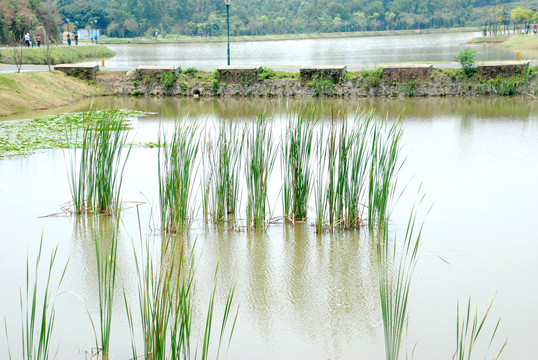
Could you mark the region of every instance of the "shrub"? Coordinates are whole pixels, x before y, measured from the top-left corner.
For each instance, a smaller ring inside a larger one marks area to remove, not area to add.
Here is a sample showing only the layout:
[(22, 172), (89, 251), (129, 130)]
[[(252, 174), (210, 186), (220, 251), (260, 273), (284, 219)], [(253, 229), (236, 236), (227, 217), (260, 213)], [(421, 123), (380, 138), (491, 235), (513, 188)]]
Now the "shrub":
[(185, 74), (194, 74), (198, 72), (198, 70), (197, 69), (193, 67), (190, 67), (186, 69), (182, 72)]
[(476, 54), (476, 50), (467, 48), (461, 50), (459, 54), (455, 56), (455, 60), (460, 63), (464, 74), (467, 78), (473, 76), (476, 70), (475, 58)]
[(258, 76), (258, 80), (261, 81), (265, 80), (266, 79), (271, 79), (276, 77), (277, 76), (276, 72), (272, 69), (270, 68), (262, 67), (260, 74)]
[(169, 72), (162, 72), (160, 75), (160, 82), (162, 86), (166, 89), (170, 88), (174, 86), (176, 82), (178, 77), (174, 71), (170, 70)]
[(216, 93), (217, 91), (218, 93), (219, 87), (219, 81), (217, 79), (213, 79), (211, 82), (211, 90)]

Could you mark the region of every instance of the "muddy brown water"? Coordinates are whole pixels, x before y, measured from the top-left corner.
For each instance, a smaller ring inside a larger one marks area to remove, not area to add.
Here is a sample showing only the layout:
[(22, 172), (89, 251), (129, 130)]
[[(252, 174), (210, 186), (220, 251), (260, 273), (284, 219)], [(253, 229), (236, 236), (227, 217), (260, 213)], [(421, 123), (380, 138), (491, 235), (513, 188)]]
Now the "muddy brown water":
[[(538, 111), (535, 102), (520, 98), (462, 98), (456, 99), (429, 99), (317, 100), (318, 105), (353, 113), (358, 109), (375, 109), (378, 118), (387, 116), (390, 122), (403, 113), (402, 155), (406, 160), (399, 177), (400, 188), (408, 187), (392, 211), (392, 233), (402, 237), (405, 223), (419, 186), (426, 195), (420, 218), (433, 206), (425, 219), (424, 232), (410, 297), (407, 340), (403, 342), (403, 353), (414, 351), (414, 359), (450, 359), (453, 353), (457, 302), (466, 303), (469, 295), (482, 312), (496, 295), (483, 338), (477, 343), (476, 354), (483, 358), (497, 318), (502, 317), (497, 338), (488, 354), (489, 359), (507, 337), (506, 359), (534, 357), (534, 335), (538, 330), (538, 289), (536, 285), (538, 242), (536, 231), (538, 192)], [(271, 225), (266, 233), (252, 235), (195, 221), (186, 240), (188, 248), (194, 247), (197, 260), (197, 295), (195, 303), (198, 318), (204, 312), (217, 260), (219, 264), (217, 304), (221, 310), (229, 283), (237, 281), (235, 304), (240, 304), (238, 321), (227, 358), (288, 359), (382, 359), (384, 352), (383, 335), (374, 244), (365, 232), (346, 232), (317, 236), (309, 223), (295, 226)], [(0, 161), (1, 287), (0, 312), (6, 313), (12, 352), (16, 359), (19, 349), (19, 286), (23, 284), (27, 252), (35, 256), (42, 232), (47, 253), (58, 244), (58, 262), (69, 261), (69, 269), (62, 288), (65, 292), (57, 298), (53, 347), (59, 346), (58, 358), (83, 358), (96, 344), (85, 306), (97, 322), (98, 304), (93, 236), (88, 224), (67, 215), (43, 217), (60, 211), (60, 206), (70, 200), (63, 150), (49, 150), (23, 158)], [(91, 101), (98, 108), (117, 107), (147, 111), (151, 114), (133, 120), (132, 138), (138, 142), (154, 141), (160, 126), (171, 126), (178, 117), (209, 123), (223, 119), (249, 121), (262, 109), (282, 129), (289, 113), (300, 101), (270, 100), (253, 103), (245, 99), (186, 99), (104, 98)], [(130, 359), (130, 337), (121, 296), (124, 288), (130, 301), (136, 306), (136, 284), (132, 246), (140, 244), (137, 212), (131, 205), (124, 211), (118, 258), (118, 288), (114, 310), (111, 353), (113, 359)], [(159, 226), (155, 213), (158, 201), (155, 149), (135, 147), (127, 164), (122, 198), (127, 202), (145, 202), (139, 207), (144, 239)], [(0, 336), (0, 358), (7, 358), (6, 339)], [(90, 101), (72, 105), (67, 111), (88, 109)], [(159, 238), (150, 237), (150, 244), (158, 248)], [(273, 181), (272, 193), (278, 193), (279, 181)]]

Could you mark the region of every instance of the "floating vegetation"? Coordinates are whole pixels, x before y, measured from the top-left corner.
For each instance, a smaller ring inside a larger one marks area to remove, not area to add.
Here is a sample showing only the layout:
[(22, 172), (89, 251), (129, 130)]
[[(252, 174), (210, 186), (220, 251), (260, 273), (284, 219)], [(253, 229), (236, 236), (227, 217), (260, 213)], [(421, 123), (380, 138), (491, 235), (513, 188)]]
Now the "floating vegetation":
[[(125, 165), (130, 152), (131, 146), (127, 145), (127, 135), (122, 114), (114, 111), (93, 115), (90, 111), (88, 115), (91, 121), (84, 121), (84, 115), (81, 122), (85, 123), (81, 138), (81, 149), (73, 151), (70, 156), (69, 179), (75, 213), (96, 212), (112, 214), (117, 211), (120, 205), (120, 193)], [(69, 138), (78, 139), (78, 131), (69, 133)], [(75, 143), (78, 140), (67, 140)], [(123, 149), (127, 150), (123, 156)]]
[(199, 144), (197, 137), (197, 127), (196, 123), (184, 124), (177, 122), (174, 131), (169, 140), (163, 132), (159, 134), (158, 163), (159, 199), (162, 231), (174, 233), (184, 229), (191, 215), (191, 209), (190, 205), (192, 188), (191, 185), (193, 167), (198, 150)]
[[(143, 115), (145, 113), (139, 111), (123, 110), (104, 110), (100, 111), (79, 112), (50, 116), (46, 116), (28, 120), (24, 120), (4, 121), (0, 122), (0, 159), (29, 155), (39, 150), (80, 146), (82, 142), (82, 130), (91, 122), (112, 113), (116, 119), (120, 120), (122, 130), (127, 130), (131, 128), (128, 119), (130, 117)], [(78, 133), (80, 137), (65, 136), (66, 129), (70, 129), (73, 134)]]

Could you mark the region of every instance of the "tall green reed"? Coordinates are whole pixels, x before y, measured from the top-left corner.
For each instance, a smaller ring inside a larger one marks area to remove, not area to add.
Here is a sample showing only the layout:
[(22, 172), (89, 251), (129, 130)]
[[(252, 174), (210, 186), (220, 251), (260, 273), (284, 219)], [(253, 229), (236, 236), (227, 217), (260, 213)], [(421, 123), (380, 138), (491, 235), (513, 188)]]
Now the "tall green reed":
[[(468, 299), (467, 310), (460, 318), (460, 307), (458, 301), (457, 310), (456, 346), (456, 350), (452, 358), (452, 359), (465, 360), (471, 359), (471, 355), (474, 347), (483, 328), (495, 299), (494, 297), (483, 315), (479, 319), (477, 307), (472, 315), (471, 313), (471, 298)], [(488, 351), (491, 346), (496, 335), (500, 322), (500, 317), (489, 340)], [(507, 344), (506, 340), (493, 359), (496, 359), (500, 356)]]
[[(138, 299), (143, 337), (144, 352), (141, 356), (136, 349), (132, 311), (125, 296), (125, 302), (132, 335), (132, 344), (133, 358), (142, 357), (146, 359), (196, 359), (199, 355), (204, 360), (209, 357), (213, 328), (213, 319), (215, 311), (216, 277), (214, 287), (211, 293), (205, 322), (202, 326), (204, 332), (201, 343), (194, 339), (192, 325), (194, 319), (192, 302), (194, 289), (193, 258), (192, 253), (189, 260), (184, 251), (183, 243), (179, 237), (167, 237), (163, 242), (162, 249), (158, 259), (154, 258), (147, 240), (142, 258), (138, 258), (136, 250), (134, 251), (139, 283), (138, 288)], [(228, 330), (228, 324), (232, 310), (235, 284), (229, 290), (220, 326), (220, 330), (216, 353), (218, 358), (224, 337)], [(228, 344), (230, 343), (238, 313), (229, 332)]]
[(371, 147), (371, 157), (370, 176), (368, 198), (368, 222), (369, 226), (373, 226), (377, 223), (378, 226), (384, 226), (389, 217), (390, 213), (389, 206), (394, 194), (397, 175), (399, 170), (403, 163), (399, 161), (400, 150), (400, 140), (402, 135), (401, 118), (389, 127), (387, 122), (376, 124), (373, 129)]
[[(357, 114), (353, 120), (348, 119), (347, 114), (333, 113), (331, 121), (328, 125), (320, 125), (316, 144), (315, 160), (318, 164), (316, 171), (314, 190), (315, 196), (316, 225), (317, 231), (351, 228), (359, 228), (363, 223), (363, 214), (366, 207), (365, 195), (370, 189), (372, 175), (371, 168), (378, 168), (377, 163), (372, 161), (372, 152), (382, 146), (378, 144), (382, 136), (374, 137), (372, 113)], [(372, 222), (375, 223), (377, 213), (372, 212)], [(386, 140), (386, 144), (390, 144), (390, 140)]]
[[(120, 193), (125, 165), (132, 146), (127, 145), (127, 134), (124, 116), (118, 111), (102, 113), (90, 111), (84, 115), (83, 121), (85, 125), (82, 133), (81, 150), (74, 150), (68, 173), (75, 212), (79, 213), (88, 212), (98, 212), (112, 214), (120, 208)], [(78, 137), (78, 133), (74, 133), (75, 141)], [(123, 149), (127, 149), (125, 155)]]
[(95, 229), (94, 238), (97, 268), (99, 300), (99, 314), (100, 324), (101, 346), (100, 350), (102, 355), (102, 359), (108, 359), (109, 354), (112, 317), (112, 311), (116, 280), (116, 274), (117, 254), (119, 231), (119, 218), (111, 222), (107, 218), (96, 217), (94, 223)]
[(349, 180), (345, 189), (345, 193), (344, 197), (346, 201), (345, 205), (346, 209), (346, 226), (357, 229), (363, 224), (364, 197), (368, 180), (368, 171), (371, 155), (368, 149), (369, 133), (371, 126), (374, 113), (370, 112), (363, 114), (356, 118), (354, 126), (351, 135), (351, 146), (349, 152), (349, 159), (348, 166)]
[(307, 220), (308, 200), (310, 192), (312, 172), (311, 167), (312, 142), (316, 120), (316, 111), (314, 107), (307, 106), (290, 116), (285, 135), (283, 135), (282, 147), (282, 162), (283, 188), (282, 196), (284, 217), (293, 223), (297, 221), (303, 221)]
[[(422, 225), (415, 236), (415, 230), (416, 213), (413, 207), (408, 222), (404, 240), (400, 250), (397, 240), (390, 246), (389, 231), (387, 227), (379, 227), (375, 233), (378, 237), (377, 251), (379, 272), (379, 286), (385, 344), (386, 360), (395, 360), (399, 358), (400, 347), (407, 314), (407, 308), (412, 277), (417, 261), (417, 255), (422, 233)], [(394, 266), (396, 273), (390, 271)]]
[(158, 165), (159, 199), (162, 231), (175, 232), (182, 230), (188, 225), (189, 218), (192, 214), (190, 209), (192, 187), (191, 185), (193, 173), (192, 173), (199, 145), (199, 140), (197, 136), (197, 123), (185, 124), (178, 122), (170, 139), (167, 139), (166, 135), (160, 132), (158, 143)]
[[(45, 360), (51, 357), (50, 352), (51, 340), (54, 326), (55, 316), (55, 304), (56, 298), (60, 293), (60, 287), (63, 281), (68, 265), (67, 261), (58, 280), (53, 280), (53, 273), (54, 271), (58, 247), (54, 248), (46, 265), (46, 281), (43, 286), (40, 278), (41, 260), (43, 244), (43, 235), (42, 235), (34, 267), (30, 269), (30, 255), (27, 256), (26, 269), (26, 281), (24, 291), (20, 288), (20, 302), (22, 326), (21, 332), (22, 356), (22, 360)], [(7, 335), (7, 322), (6, 324), (6, 337)]]
[(213, 221), (218, 222), (235, 218), (237, 210), (237, 205), (239, 201), (239, 192), (241, 157), (243, 149), (244, 139), (244, 132), (235, 124), (219, 124), (217, 139), (214, 146), (212, 139), (208, 141), (208, 148), (211, 176), (209, 202), (211, 205)]
[(272, 134), (264, 116), (261, 113), (257, 118), (256, 123), (249, 128), (246, 135), (245, 172), (247, 187), (247, 205), (246, 209), (247, 217), (247, 227), (261, 230), (265, 228), (267, 224), (266, 219), (268, 207), (268, 197), (269, 177), (273, 169), (277, 153), (274, 148)]

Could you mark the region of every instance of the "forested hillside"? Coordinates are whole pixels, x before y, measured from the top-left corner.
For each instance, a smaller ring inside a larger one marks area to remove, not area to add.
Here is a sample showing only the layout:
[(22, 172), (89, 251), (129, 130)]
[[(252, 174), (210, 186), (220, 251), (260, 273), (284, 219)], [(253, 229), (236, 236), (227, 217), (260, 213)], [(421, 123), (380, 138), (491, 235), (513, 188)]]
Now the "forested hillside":
[(46, 33), (48, 37), (55, 39), (59, 39), (60, 30), (59, 25), (61, 18), (55, 9), (55, 5), (45, 0), (0, 0), (0, 43), (5, 44), (5, 43), (20, 42), (25, 33), (31, 30), (34, 33), (39, 33), (42, 37)]
[[(231, 0), (230, 11), (230, 30), (232, 35), (251, 35), (328, 32), (442, 28), (469, 26), (482, 26), (486, 23), (511, 21), (511, 11), (516, 3), (508, 1), (488, 0)], [(0, 42), (5, 43), (10, 36), (20, 37), (23, 31), (30, 27), (30, 16), (34, 19), (34, 29), (41, 27), (56, 36), (60, 29), (58, 24), (71, 23), (73, 28), (98, 28), (103, 33), (115, 37), (151, 36), (157, 32), (161, 34), (176, 34), (192, 36), (220, 36), (226, 33), (226, 8), (223, 0), (31, 0), (0, 0)]]

